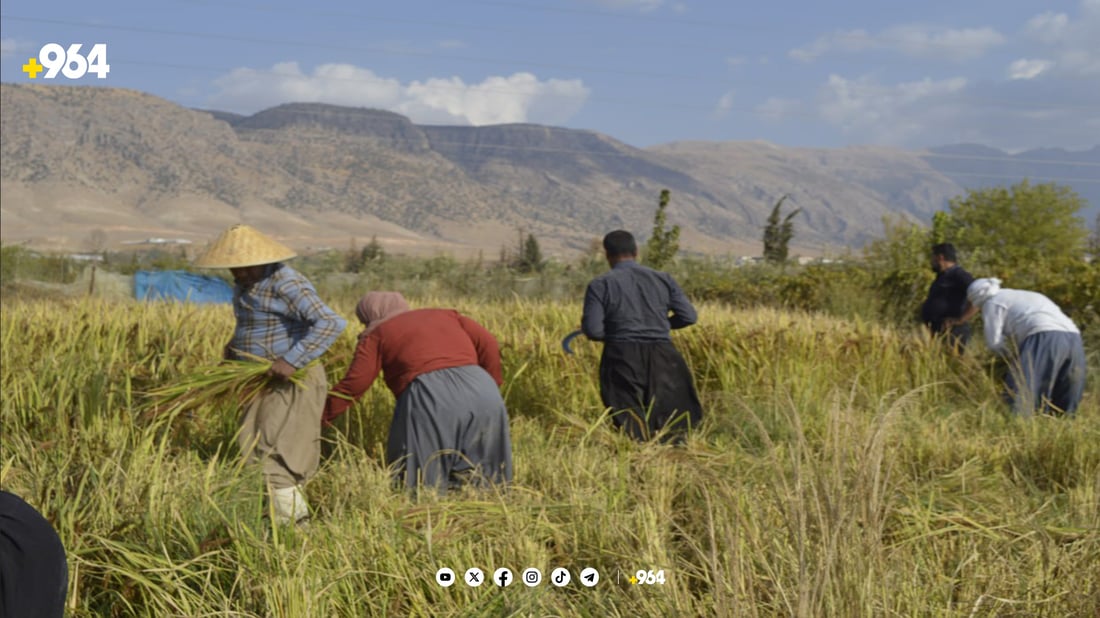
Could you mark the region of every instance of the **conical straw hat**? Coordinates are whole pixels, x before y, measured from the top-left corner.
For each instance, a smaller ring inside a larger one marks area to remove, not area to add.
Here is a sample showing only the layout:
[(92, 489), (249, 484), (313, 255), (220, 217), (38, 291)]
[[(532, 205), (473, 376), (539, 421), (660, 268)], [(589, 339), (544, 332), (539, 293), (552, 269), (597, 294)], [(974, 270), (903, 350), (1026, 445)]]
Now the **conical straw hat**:
[(283, 261), (295, 257), (296, 253), (288, 247), (245, 224), (238, 224), (228, 229), (195, 260), (194, 265), (201, 268), (233, 268), (269, 264)]

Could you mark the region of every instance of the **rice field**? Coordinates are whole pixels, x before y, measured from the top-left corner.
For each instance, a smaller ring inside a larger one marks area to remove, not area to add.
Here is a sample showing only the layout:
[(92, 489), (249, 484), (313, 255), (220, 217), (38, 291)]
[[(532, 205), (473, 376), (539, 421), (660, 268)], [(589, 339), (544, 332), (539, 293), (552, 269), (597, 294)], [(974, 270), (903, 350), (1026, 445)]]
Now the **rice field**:
[[(70, 616), (1094, 616), (1100, 614), (1100, 402), (1094, 349), (1087, 400), (1077, 420), (1009, 418), (1000, 402), (995, 364), (980, 350), (957, 359), (913, 331), (816, 315), (700, 305), (701, 324), (674, 335), (696, 375), (708, 419), (683, 448), (632, 442), (610, 431), (597, 394), (598, 344), (577, 341), (575, 357), (563, 355), (558, 341), (579, 322), (579, 304), (517, 301), (456, 306), (487, 326), (502, 343), (517, 476), (510, 491), (414, 497), (392, 490), (381, 460), (393, 399), (380, 383), (327, 433), (322, 470), (306, 490), (317, 513), (308, 529), (271, 529), (265, 522), (260, 472), (239, 462), (234, 439), (236, 407), (226, 396), (175, 408), (149, 406), (151, 395), (218, 361), (233, 324), (229, 308), (123, 302), (4, 300), (0, 322), (0, 485), (28, 500), (56, 526), (68, 553)], [(545, 578), (540, 587), (438, 586), (433, 575), (443, 565), (455, 570), (538, 567)], [(323, 360), (333, 381), (349, 362), (356, 332), (352, 327)], [(638, 570), (664, 570), (665, 584), (631, 584), (627, 579)], [(545, 581), (558, 565), (571, 570), (574, 583), (561, 589)], [(591, 590), (576, 583), (581, 567), (597, 567), (602, 581)], [(332, 306), (352, 318), (351, 300)], [(438, 305), (433, 299), (411, 299), (414, 306)]]

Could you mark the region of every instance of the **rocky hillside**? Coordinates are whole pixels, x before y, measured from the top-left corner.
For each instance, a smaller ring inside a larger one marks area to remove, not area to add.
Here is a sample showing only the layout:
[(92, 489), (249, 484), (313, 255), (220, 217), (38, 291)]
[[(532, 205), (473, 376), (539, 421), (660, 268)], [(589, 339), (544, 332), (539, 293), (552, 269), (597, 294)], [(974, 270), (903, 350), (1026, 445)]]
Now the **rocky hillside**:
[(287, 104), (248, 116), (188, 109), (143, 93), (119, 89), (4, 84), (0, 86), (1, 230), (3, 242), (25, 242), (36, 246), (80, 248), (92, 232), (112, 243), (158, 235), (204, 240), (234, 221), (248, 221), (301, 247), (341, 246), (376, 235), (390, 250), (415, 252), (483, 250), (492, 256), (504, 243), (513, 244), (517, 227), (535, 233), (548, 251), (564, 254), (582, 249), (608, 229), (623, 227), (645, 235), (661, 188), (673, 191), (671, 220), (684, 226), (684, 249), (715, 253), (758, 254), (763, 219), (779, 196), (789, 194), (788, 204), (802, 208), (794, 243), (806, 254), (858, 245), (877, 234), (885, 215), (924, 219), (963, 189), (941, 163), (987, 159), (947, 159), (886, 148), (808, 149), (782, 148), (764, 143), (677, 143), (639, 150), (600, 133), (526, 124), (477, 127), (422, 126), (392, 112), (318, 104)]

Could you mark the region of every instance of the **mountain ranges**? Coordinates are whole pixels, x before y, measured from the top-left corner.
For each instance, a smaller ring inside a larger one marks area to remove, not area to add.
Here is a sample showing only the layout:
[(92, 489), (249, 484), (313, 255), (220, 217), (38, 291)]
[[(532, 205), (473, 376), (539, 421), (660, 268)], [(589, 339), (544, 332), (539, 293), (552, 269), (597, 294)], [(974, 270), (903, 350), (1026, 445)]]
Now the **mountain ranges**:
[(681, 249), (694, 253), (760, 255), (762, 230), (773, 205), (786, 194), (785, 209), (798, 208), (792, 254), (838, 254), (880, 235), (884, 217), (929, 223), (933, 213), (970, 187), (1055, 179), (1074, 188), (1089, 201), (1088, 223), (1100, 208), (1100, 145), (1082, 153), (1051, 149), (1012, 154), (979, 145), (956, 145), (916, 152), (888, 147), (798, 148), (759, 142), (675, 142), (640, 149), (598, 132), (528, 124), (480, 126), (421, 126), (393, 112), (313, 103), (287, 103), (249, 116), (186, 108), (149, 94), (115, 88), (2, 84), (0, 88), (0, 236), (5, 244), (20, 243), (41, 249), (98, 250), (150, 238), (184, 239), (200, 245), (234, 222), (248, 222), (300, 249), (361, 245), (374, 236), (389, 250), (403, 253), (468, 255), (514, 247), (520, 234), (534, 233), (547, 253), (565, 257), (587, 249), (606, 231), (622, 227), (647, 237), (661, 189), (670, 189), (669, 222), (683, 226)]

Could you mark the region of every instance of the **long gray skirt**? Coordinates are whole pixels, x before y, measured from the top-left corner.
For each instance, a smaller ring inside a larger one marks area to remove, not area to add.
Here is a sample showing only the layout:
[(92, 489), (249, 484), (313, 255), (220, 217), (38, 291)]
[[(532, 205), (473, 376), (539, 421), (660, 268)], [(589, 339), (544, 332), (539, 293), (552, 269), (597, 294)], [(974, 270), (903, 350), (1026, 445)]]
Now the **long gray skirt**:
[(441, 492), (468, 483), (479, 486), (510, 482), (513, 474), (509, 422), (505, 405), (495, 381), (481, 366), (471, 365), (434, 371), (418, 376), (397, 400), (387, 444), (387, 460), (397, 479), (413, 490), (420, 484), (437, 487)]

